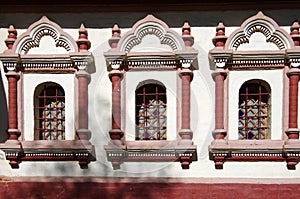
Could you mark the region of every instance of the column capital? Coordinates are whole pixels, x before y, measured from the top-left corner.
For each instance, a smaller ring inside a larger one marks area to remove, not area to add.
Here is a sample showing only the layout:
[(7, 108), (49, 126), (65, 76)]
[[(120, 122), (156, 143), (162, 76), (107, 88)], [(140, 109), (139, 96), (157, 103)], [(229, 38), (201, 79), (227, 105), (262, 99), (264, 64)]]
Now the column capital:
[(85, 70), (78, 70), (75, 75), (76, 75), (76, 78), (83, 77), (90, 79), (91, 77), (90, 73), (89, 73)]
[(193, 76), (193, 71), (191, 69), (185, 68), (180, 69), (178, 70), (179, 74), (179, 75), (182, 79), (182, 76), (187, 75), (189, 75), (191, 78), (190, 82), (191, 80), (192, 82)]
[(10, 77), (15, 77), (18, 81), (20, 77), (20, 74), (18, 72), (14, 71), (9, 71), (5, 74), (7, 78)]
[(109, 78), (111, 79), (112, 76), (117, 76), (122, 77), (124, 75), (124, 71), (118, 70), (114, 70), (116, 69), (112, 70), (109, 72)]
[(212, 74), (213, 79), (215, 80), (216, 77), (220, 75), (224, 76), (224, 80), (227, 76), (227, 71), (225, 69), (221, 69), (219, 68), (215, 70)]
[(286, 73), (288, 77), (294, 75), (298, 75), (299, 77), (300, 73), (300, 69), (298, 68), (290, 68), (288, 72), (287, 70), (287, 73)]

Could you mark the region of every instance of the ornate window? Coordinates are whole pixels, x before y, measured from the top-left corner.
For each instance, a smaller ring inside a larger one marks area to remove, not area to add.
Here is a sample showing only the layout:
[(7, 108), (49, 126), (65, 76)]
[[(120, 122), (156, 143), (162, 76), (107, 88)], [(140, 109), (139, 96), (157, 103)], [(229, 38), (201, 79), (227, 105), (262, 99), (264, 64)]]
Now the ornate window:
[(88, 50), (90, 47), (90, 42), (87, 37), (87, 31), (82, 24), (79, 30), (79, 39), (76, 41), (67, 33), (63, 31), (59, 25), (51, 21), (46, 17), (42, 17), (40, 20), (34, 23), (22, 34), (18, 38), (16, 29), (11, 25), (8, 30), (9, 36), (5, 41), (8, 49), (0, 55), (1, 60), (8, 79), (9, 112), (8, 139), (1, 148), (6, 153), (6, 157), (10, 164), (14, 168), (18, 168), (21, 161), (78, 161), (81, 168), (86, 168), (90, 161), (95, 161), (94, 150), (92, 145), (89, 141), (91, 134), (88, 128), (88, 85), (90, 77), (88, 68), (93, 67), (92, 62), (92, 55)]
[[(36, 88), (35, 101), (35, 139), (46, 140), (65, 140), (65, 93), (63, 89), (60, 85), (52, 83), (53, 84), (44, 83)], [(40, 91), (39, 87), (43, 89)]]
[(137, 127), (136, 136), (136, 140), (167, 140), (167, 112), (166, 95), (166, 91), (165, 87), (158, 84), (147, 84), (142, 86), (136, 90), (136, 123)]
[(265, 88), (269, 85), (264, 86), (261, 82), (246, 81), (241, 87), (239, 93), (239, 115), (238, 122), (239, 120), (238, 133), (239, 133), (238, 138), (241, 140), (246, 139), (253, 140), (270, 139), (270, 108), (270, 88)]
[(183, 169), (188, 169), (191, 162), (197, 160), (196, 146), (192, 143), (193, 133), (190, 127), (190, 85), (195, 67), (194, 61), (197, 56), (197, 51), (192, 47), (193, 43), (193, 38), (190, 33), (190, 26), (186, 22), (182, 28), (182, 36), (167, 26), (167, 24), (151, 15), (149, 15), (136, 23), (125, 35), (121, 37), (121, 31), (116, 24), (112, 30), (112, 37), (109, 41), (111, 49), (104, 53), (108, 64), (107, 67), (112, 84), (112, 127), (108, 134), (111, 140), (105, 147), (107, 154), (107, 158), (111, 162), (114, 169), (119, 169), (122, 162), (147, 162), (151, 161), (160, 162), (165, 162), (180, 161)]
[[(214, 161), (216, 169), (222, 169), (224, 161), (286, 161), (288, 169), (294, 169), (299, 160), (300, 150), (299, 145), (298, 112), (298, 86), (300, 70), (299, 57), (300, 53), (299, 48), (299, 26), (298, 22), (294, 22), (291, 27), (291, 33), (289, 34), (283, 29), (272, 19), (260, 12), (248, 19), (228, 37), (225, 34), (225, 27), (223, 23), (219, 23), (216, 29), (216, 35), (213, 39), (214, 48), (209, 53), (215, 68), (213, 75), (215, 82), (215, 129), (212, 133), (214, 138), (209, 148), (210, 154), (210, 159)], [(285, 89), (289, 83), (289, 89)], [(289, 120), (285, 119), (287, 114)]]

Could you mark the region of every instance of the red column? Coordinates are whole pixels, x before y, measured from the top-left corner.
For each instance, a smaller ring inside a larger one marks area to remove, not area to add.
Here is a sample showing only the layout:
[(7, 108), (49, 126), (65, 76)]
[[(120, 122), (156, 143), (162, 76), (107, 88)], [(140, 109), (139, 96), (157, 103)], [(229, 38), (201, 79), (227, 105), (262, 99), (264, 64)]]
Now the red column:
[[(225, 70), (226, 66), (226, 59), (221, 58), (215, 58), (217, 62), (216, 63), (216, 69), (214, 73), (212, 74), (213, 78), (215, 81), (215, 129), (213, 132), (213, 136), (214, 138), (219, 140), (224, 139), (227, 133), (224, 128), (224, 81), (226, 77), (227, 74)], [(225, 27), (223, 23), (219, 22), (216, 28), (216, 32), (215, 36), (212, 40), (213, 44), (215, 45), (215, 49), (219, 49), (221, 52), (224, 48), (227, 40), (227, 36), (225, 36)]]
[(180, 135), (182, 140), (192, 140), (193, 134), (193, 133), (190, 128), (190, 83), (192, 79), (193, 73), (190, 69), (187, 69), (185, 68), (180, 71), (180, 74), (182, 82), (182, 86), (181, 105), (181, 130), (179, 131), (179, 135)]
[(122, 136), (123, 138), (123, 133), (121, 130), (121, 83), (121, 78), (123, 74), (121, 71), (117, 70), (112, 70), (109, 75), (112, 83), (112, 129), (109, 133), (112, 140), (121, 140)]
[(290, 79), (289, 98), (289, 128), (296, 128), (298, 127), (297, 123), (298, 115), (298, 84), (299, 78), (298, 74), (293, 74), (295, 75), (291, 75), (289, 79)]
[(88, 86), (90, 78), (90, 74), (84, 70), (79, 70), (78, 72), (77, 70), (76, 76), (78, 80), (78, 128), (77, 132), (80, 139), (83, 140), (89, 140), (91, 136), (91, 132), (88, 129)]
[(298, 86), (300, 70), (296, 68), (291, 68), (287, 75), (289, 76), (289, 117), (288, 128), (289, 128), (286, 132), (288, 139), (299, 139), (298, 119)]
[(226, 132), (224, 128), (224, 81), (226, 77), (226, 73), (224, 69), (218, 69), (213, 73), (213, 77), (215, 81), (215, 129), (213, 133), (214, 138), (217, 139), (224, 139), (226, 135)]
[[(287, 74), (289, 78), (289, 117), (288, 128), (289, 128), (286, 132), (288, 139), (299, 139), (298, 118), (298, 86), (300, 70), (299, 69), (299, 64), (296, 64), (296, 66), (291, 63), (291, 67), (292, 67), (288, 72)], [(292, 39), (293, 39), (294, 45), (298, 47), (300, 43), (299, 42), (300, 39), (299, 30), (300, 27), (298, 22), (294, 20), (294, 22), (291, 26), (290, 30), (291, 30), (290, 34)]]
[(19, 135), (20, 137), (20, 132), (18, 129), (18, 116), (17, 97), (17, 82), (19, 78), (19, 74), (17, 72), (13, 71), (8, 71), (6, 74), (8, 81), (8, 133), (9, 135), (8, 140), (18, 140)]
[[(76, 75), (78, 82), (78, 117), (77, 136), (78, 134), (80, 140), (83, 141), (88, 141), (91, 137), (91, 132), (88, 128), (88, 86), (90, 79), (90, 74), (86, 71), (87, 69), (87, 65), (83, 64), (85, 65), (80, 65), (79, 69), (76, 74)], [(76, 42), (80, 53), (88, 51), (91, 45), (91, 43), (88, 39), (88, 33), (86, 29), (82, 23), (81, 25), (78, 32), (79, 32), (79, 36), (77, 41)]]

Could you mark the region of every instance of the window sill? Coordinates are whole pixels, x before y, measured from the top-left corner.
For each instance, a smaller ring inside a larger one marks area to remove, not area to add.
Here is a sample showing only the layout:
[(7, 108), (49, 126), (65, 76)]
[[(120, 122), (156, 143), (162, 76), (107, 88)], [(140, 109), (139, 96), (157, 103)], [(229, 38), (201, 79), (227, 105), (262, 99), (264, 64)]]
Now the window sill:
[(88, 168), (89, 161), (95, 161), (95, 152), (94, 147), (89, 141), (73, 140), (54, 141), (40, 140), (36, 140), (34, 141), (21, 141), (18, 145), (14, 144), (10, 144), (7, 142), (0, 146), (0, 149), (4, 151), (6, 155), (6, 159), (10, 161), (11, 168), (19, 168), (19, 164), (23, 161), (77, 161), (82, 169)]
[(177, 141), (173, 141), (161, 140), (159, 141), (128, 141), (123, 144), (125, 145), (117, 145), (113, 143), (113, 141), (109, 142), (105, 147), (106, 152), (108, 161), (112, 162), (113, 169), (120, 169), (120, 165), (124, 162), (173, 162), (180, 161), (183, 169), (189, 169), (189, 164), (193, 161), (197, 161), (197, 146), (192, 144), (193, 145), (182, 145)]
[(290, 140), (286, 141), (282, 140), (214, 140), (209, 147), (209, 156), (211, 161), (212, 159), (215, 163), (215, 169), (223, 169), (223, 164), (227, 161), (244, 161), (248, 162), (255, 161), (287, 161), (287, 169), (295, 169), (295, 167), (299, 161), (300, 151), (300, 140)]

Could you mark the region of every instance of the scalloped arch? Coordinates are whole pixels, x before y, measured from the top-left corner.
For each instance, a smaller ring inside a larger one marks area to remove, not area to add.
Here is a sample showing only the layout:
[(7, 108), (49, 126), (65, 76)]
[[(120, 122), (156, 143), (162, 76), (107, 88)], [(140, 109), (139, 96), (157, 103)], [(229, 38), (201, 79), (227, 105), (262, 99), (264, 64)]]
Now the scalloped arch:
[(39, 47), (40, 43), (41, 40), (43, 36), (49, 36), (53, 38), (55, 42), (56, 47), (62, 47), (68, 52), (78, 52), (78, 48), (75, 40), (67, 33), (63, 31), (59, 25), (49, 20), (47, 17), (43, 16), (40, 20), (30, 25), (26, 32), (19, 36), (17, 40), (15, 42), (13, 47), (13, 51), (20, 54), (27, 54), (30, 49), (37, 47)]
[(154, 15), (148, 15), (143, 19), (139, 21), (133, 26), (131, 31), (127, 32), (120, 40), (118, 46), (118, 51), (123, 52), (129, 52), (133, 49), (132, 48), (140, 44), (141, 43), (143, 38), (147, 35), (154, 35), (158, 37), (162, 45), (168, 45), (173, 51), (186, 49), (183, 41), (180, 35), (176, 32), (170, 29), (167, 24), (153, 16)]
[(273, 43), (277, 46), (279, 50), (289, 49), (293, 46), (293, 42), (291, 38), (287, 32), (279, 27), (277, 23), (272, 19), (266, 16), (261, 12), (258, 12), (258, 14), (254, 16), (249, 18), (245, 21), (243, 23), (240, 28), (235, 31), (229, 36), (225, 45), (225, 49), (230, 49), (237, 50), (240, 45), (245, 43), (249, 43), (249, 40), (252, 34), (256, 32), (260, 32), (261, 33), (266, 37), (266, 41), (269, 42)]

